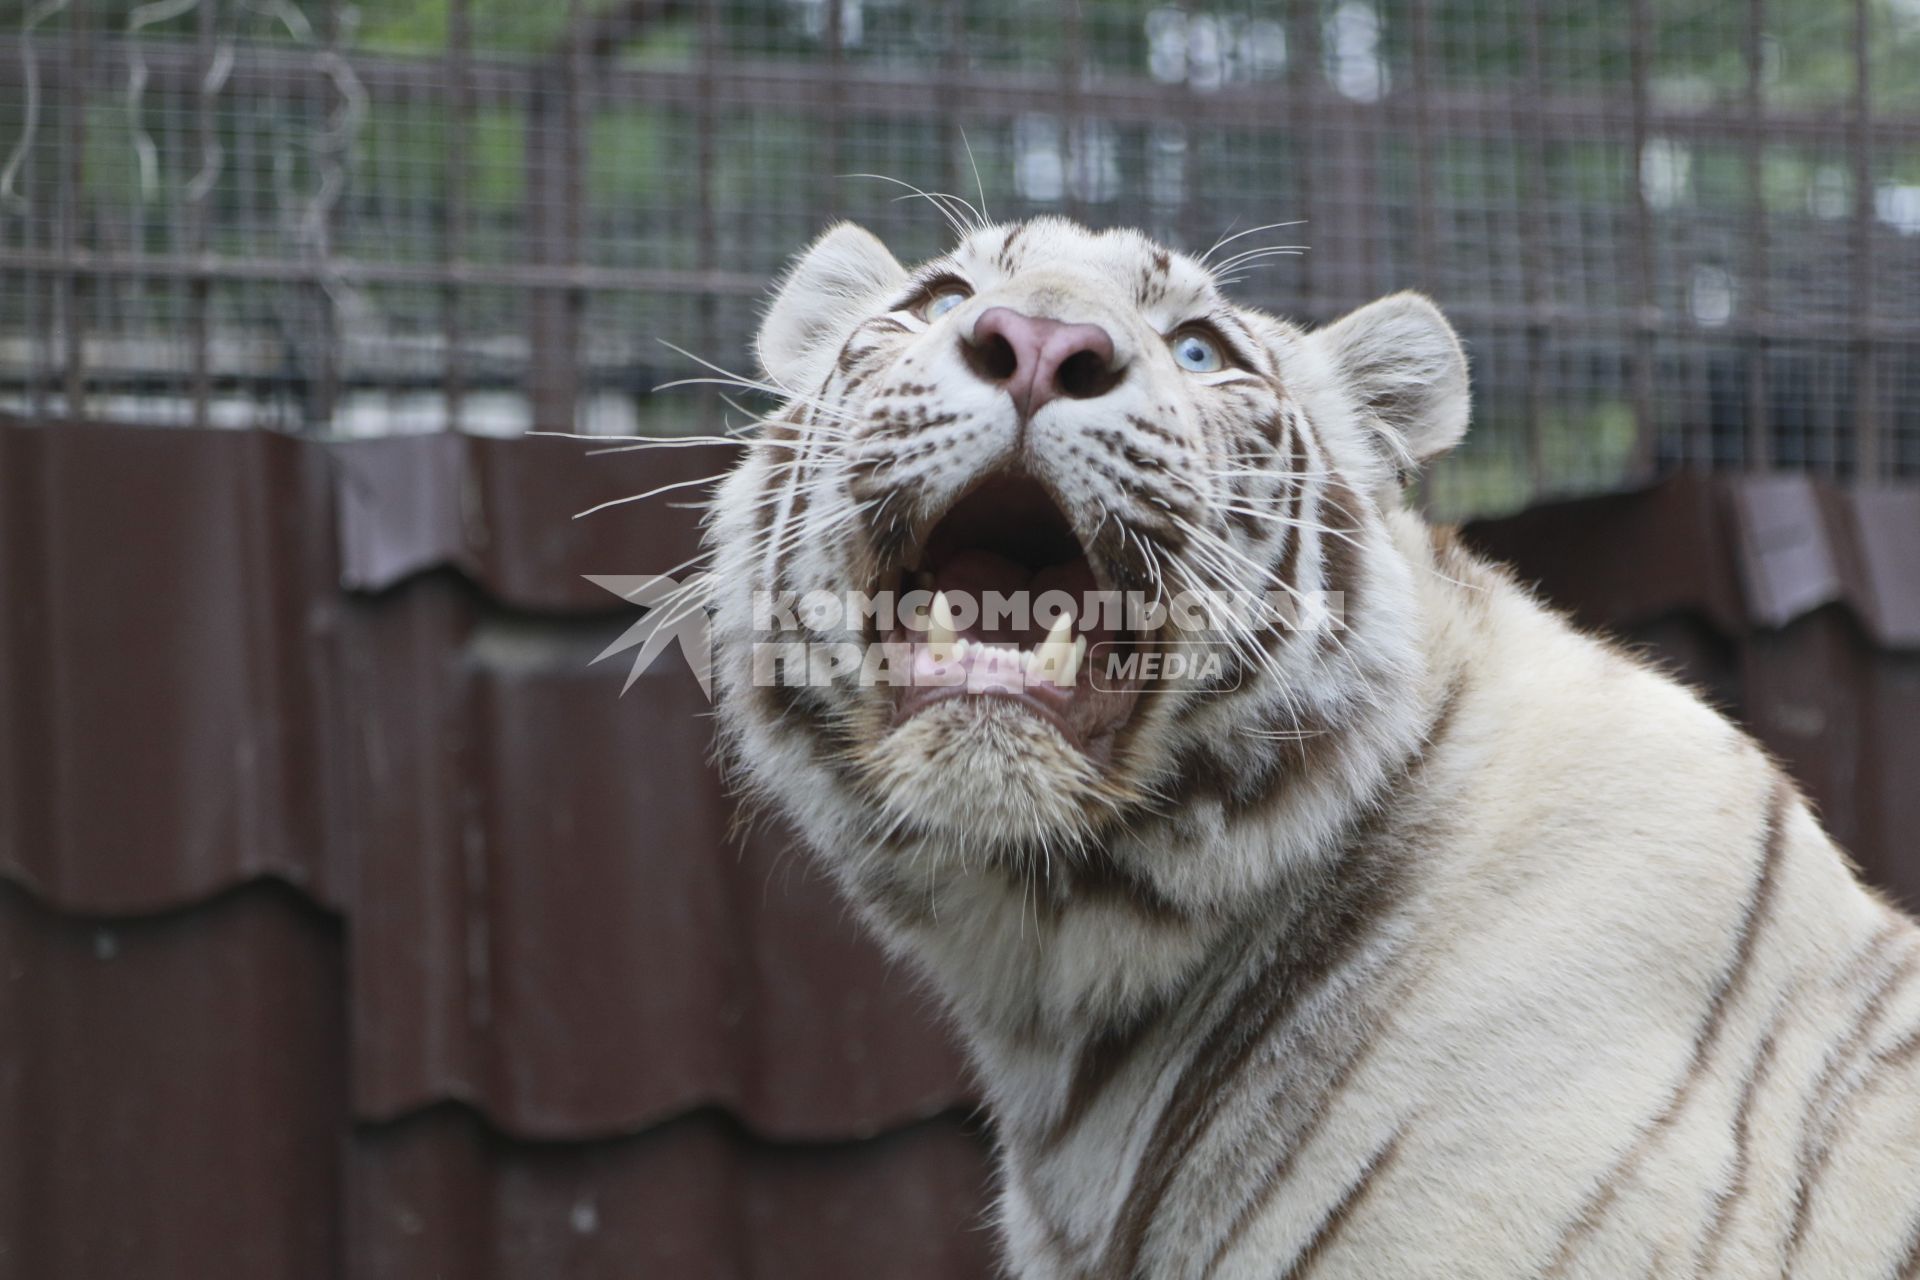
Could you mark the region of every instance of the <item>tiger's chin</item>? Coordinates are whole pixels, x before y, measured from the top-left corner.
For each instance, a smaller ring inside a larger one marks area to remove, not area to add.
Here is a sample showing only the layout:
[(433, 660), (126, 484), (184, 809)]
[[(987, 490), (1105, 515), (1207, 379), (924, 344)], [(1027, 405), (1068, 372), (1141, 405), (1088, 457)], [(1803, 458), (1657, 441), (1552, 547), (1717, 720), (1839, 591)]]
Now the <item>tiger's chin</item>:
[(947, 697), (927, 704), (894, 726), (867, 754), (866, 768), (874, 792), (882, 799), (888, 827), (939, 842), (950, 841), (961, 852), (992, 849), (1071, 846), (1084, 840), (1113, 809), (1116, 798), (1102, 763), (1080, 747), (1056, 722), (1012, 698), (989, 694)]
[(926, 601), (868, 636), (886, 656), (890, 677), (863, 710), (879, 721), (863, 753), (871, 791), (883, 798), (888, 828), (954, 842), (962, 848), (1055, 846), (1084, 840), (1112, 808), (1126, 756), (1119, 749), (1143, 701), (1137, 656), (1156, 647), (1157, 637), (1128, 625), (1124, 610), (1098, 608), (1098, 591), (1119, 599), (1112, 565), (1095, 556), (1045, 483), (1016, 467), (991, 469), (883, 562), (870, 584), (876, 594), (892, 590), (899, 601)]

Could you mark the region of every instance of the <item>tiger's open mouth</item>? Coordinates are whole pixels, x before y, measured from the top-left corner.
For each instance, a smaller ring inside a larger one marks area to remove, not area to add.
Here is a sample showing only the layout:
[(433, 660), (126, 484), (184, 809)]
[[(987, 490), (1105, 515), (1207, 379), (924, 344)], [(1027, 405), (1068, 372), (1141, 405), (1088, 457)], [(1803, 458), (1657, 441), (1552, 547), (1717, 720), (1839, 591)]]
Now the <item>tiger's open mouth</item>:
[(928, 529), (918, 546), (909, 550), (897, 584), (902, 597), (916, 590), (933, 594), (930, 608), (913, 626), (900, 619), (886, 641), (913, 645), (912, 682), (894, 687), (896, 726), (945, 702), (976, 699), (1003, 699), (1051, 725), (1084, 755), (1103, 760), (1138, 702), (1142, 683), (1124, 657), (1152, 641), (1124, 625), (1125, 611), (1110, 604), (1112, 587), (1053, 498), (1037, 480), (1018, 473), (998, 473), (976, 486)]

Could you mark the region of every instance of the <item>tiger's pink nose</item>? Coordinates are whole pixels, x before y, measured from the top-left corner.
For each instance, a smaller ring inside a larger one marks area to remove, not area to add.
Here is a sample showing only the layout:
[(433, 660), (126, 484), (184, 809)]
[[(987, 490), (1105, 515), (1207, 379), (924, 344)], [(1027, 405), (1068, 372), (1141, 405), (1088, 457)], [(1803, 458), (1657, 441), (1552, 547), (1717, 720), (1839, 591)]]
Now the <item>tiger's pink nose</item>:
[(979, 377), (1007, 388), (1024, 420), (1055, 398), (1088, 399), (1106, 394), (1121, 380), (1125, 365), (1116, 365), (1112, 338), (1102, 326), (1086, 323), (1069, 324), (1049, 318), (1028, 316), (1006, 307), (992, 307), (976, 318), (971, 339), (962, 337), (962, 353)]

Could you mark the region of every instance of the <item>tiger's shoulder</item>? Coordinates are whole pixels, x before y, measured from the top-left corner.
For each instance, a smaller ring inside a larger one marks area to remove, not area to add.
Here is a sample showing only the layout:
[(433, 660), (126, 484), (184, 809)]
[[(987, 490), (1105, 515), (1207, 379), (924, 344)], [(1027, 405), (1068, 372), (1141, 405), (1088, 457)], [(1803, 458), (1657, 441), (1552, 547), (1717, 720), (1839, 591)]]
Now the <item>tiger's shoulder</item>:
[[(1452, 687), (1386, 838), (1407, 861), (1405, 915), (1408, 985), (1392, 998), (1391, 1045), (1350, 1086), (1380, 1099), (1422, 1097), (1394, 1151), (1424, 1173), (1467, 1180), (1498, 1204), (1514, 1267), (1554, 1275), (1693, 1274), (1908, 1275), (1920, 1253), (1920, 928), (1862, 883), (1792, 781), (1756, 742), (1650, 660), (1577, 629), (1451, 535), (1407, 521), (1398, 539), (1426, 567), (1436, 667)], [(1438, 1274), (1477, 1274), (1490, 1260), (1484, 1244), (1461, 1242), (1433, 1254)], [(1445, 1213), (1409, 1178), (1402, 1211)]]

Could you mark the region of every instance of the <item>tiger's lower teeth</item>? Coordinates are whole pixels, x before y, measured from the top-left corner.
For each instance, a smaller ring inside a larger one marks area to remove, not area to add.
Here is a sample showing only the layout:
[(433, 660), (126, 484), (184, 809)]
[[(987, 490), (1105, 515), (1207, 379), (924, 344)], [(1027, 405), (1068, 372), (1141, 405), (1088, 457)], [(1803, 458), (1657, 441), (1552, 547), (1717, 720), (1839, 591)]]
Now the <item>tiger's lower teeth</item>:
[(929, 638), (927, 647), (937, 661), (963, 665), (988, 672), (1019, 673), (1027, 680), (1044, 679), (1063, 689), (1072, 689), (1087, 652), (1087, 642), (1084, 636), (1065, 639), (1060, 633), (1063, 627), (1070, 633), (1070, 624), (1064, 621), (1039, 647), (1028, 650), (959, 637), (950, 642)]
[(1056, 684), (1066, 687), (1073, 686), (1085, 647), (1084, 637), (1074, 637), (1071, 618), (1063, 613), (1051, 628), (1048, 635), (1039, 648), (1027, 656), (1028, 671), (1043, 673)]
[(1059, 616), (1040, 645), (1031, 650), (971, 640), (959, 635), (954, 612), (945, 594), (936, 590), (926, 614), (918, 620), (924, 629), (925, 642), (935, 659), (944, 662), (960, 662), (971, 652), (985, 655), (975, 659), (991, 666), (1018, 666), (1028, 678), (1043, 677), (1061, 688), (1072, 688), (1088, 648), (1085, 636), (1074, 636), (1072, 617), (1064, 613)]

